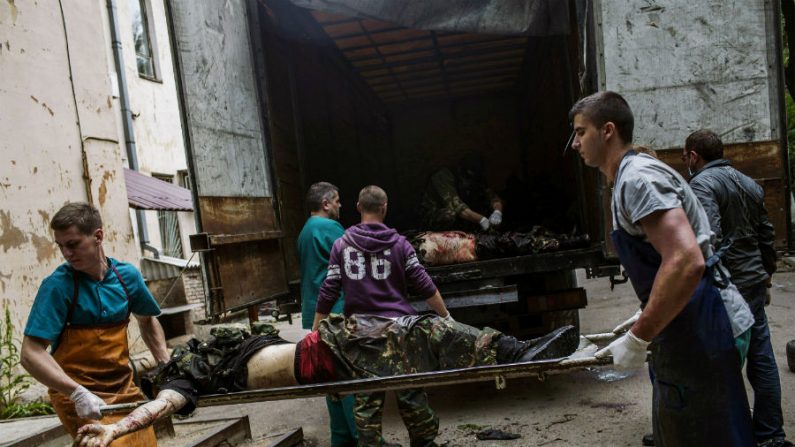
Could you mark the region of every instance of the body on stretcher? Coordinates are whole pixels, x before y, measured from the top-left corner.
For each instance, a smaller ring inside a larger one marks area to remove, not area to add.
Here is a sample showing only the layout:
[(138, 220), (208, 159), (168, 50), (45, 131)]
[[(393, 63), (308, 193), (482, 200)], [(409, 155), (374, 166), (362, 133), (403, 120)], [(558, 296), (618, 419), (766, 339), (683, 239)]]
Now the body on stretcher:
[[(199, 407), (259, 402), (321, 396), (331, 394), (342, 395), (423, 387), (427, 387), (495, 380), (500, 389), (507, 378), (536, 377), (542, 380), (548, 375), (557, 374), (589, 367), (612, 365), (612, 357), (595, 358), (594, 354), (598, 349), (596, 342), (609, 341), (622, 334), (610, 332), (601, 334), (582, 335), (577, 350), (571, 355), (563, 359), (544, 360), (519, 363), (491, 365), (403, 375), (274, 388), (201, 396), (198, 401)], [(100, 407), (102, 414), (130, 411), (147, 402), (147, 400), (133, 403), (108, 405)]]

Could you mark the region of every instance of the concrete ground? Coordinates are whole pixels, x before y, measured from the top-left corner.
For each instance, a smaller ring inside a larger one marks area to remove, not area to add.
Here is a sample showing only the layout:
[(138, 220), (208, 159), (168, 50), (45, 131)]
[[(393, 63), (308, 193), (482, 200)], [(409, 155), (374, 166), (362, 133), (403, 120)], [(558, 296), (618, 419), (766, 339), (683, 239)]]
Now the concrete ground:
[[(497, 390), (493, 382), (429, 388), (430, 402), (440, 417), (441, 429), (437, 441), (444, 446), (639, 446), (641, 435), (651, 431), (650, 397), (651, 389), (646, 369), (629, 374), (619, 374), (609, 368), (599, 368), (549, 377), (543, 382), (533, 379), (510, 379), (505, 390)], [(253, 438), (249, 446), (265, 446), (275, 437), (293, 428), (302, 427), (307, 446), (329, 446), (328, 421), (324, 397), (198, 409), (193, 417), (205, 419), (249, 415)], [(767, 309), (781, 378), (785, 427), (791, 439), (795, 439), (795, 375), (787, 367), (785, 348), (786, 342), (795, 338), (795, 272), (775, 274), (772, 304)], [(636, 311), (637, 301), (629, 284), (619, 285), (611, 292), (607, 278), (581, 281), (588, 292), (589, 306), (580, 312), (583, 333), (595, 333), (608, 331)], [(389, 395), (384, 421), (384, 435), (387, 440), (408, 446), (408, 437), (397, 412), (393, 397)], [(496, 428), (521, 435), (520, 439), (509, 441), (478, 441), (474, 433), (485, 428)], [(304, 336), (297, 316), (295, 325), (280, 324), (283, 337), (295, 341)], [(185, 445), (178, 438), (160, 443), (165, 446)], [(9, 425), (0, 424), (0, 433), (10, 429)], [(0, 439), (1, 446), (7, 439)]]
[[(608, 367), (548, 377), (543, 383), (533, 379), (510, 379), (505, 390), (497, 390), (493, 382), (428, 388), (431, 403), (441, 422), (439, 444), (453, 446), (639, 446), (641, 435), (651, 431), (651, 389), (646, 369), (629, 374), (619, 374)], [(301, 425), (309, 446), (329, 446), (328, 421), (323, 397), (256, 404), (200, 409), (197, 413), (204, 415), (249, 414), (255, 440), (251, 445), (264, 446), (270, 436)], [(787, 367), (785, 348), (786, 342), (795, 338), (795, 273), (787, 272), (775, 275), (772, 304), (767, 309), (781, 378), (785, 429), (795, 440), (795, 375)], [(630, 285), (619, 285), (611, 292), (607, 278), (581, 281), (588, 292), (589, 306), (580, 312), (583, 333), (595, 333), (608, 331), (636, 311), (637, 301)], [(394, 399), (389, 396), (384, 421), (384, 435), (387, 440), (408, 446), (408, 436), (398, 415)], [(489, 426), (522, 435), (520, 439), (509, 441), (479, 441), (473, 433)], [(283, 336), (294, 340), (303, 334), (295, 325), (283, 329)]]

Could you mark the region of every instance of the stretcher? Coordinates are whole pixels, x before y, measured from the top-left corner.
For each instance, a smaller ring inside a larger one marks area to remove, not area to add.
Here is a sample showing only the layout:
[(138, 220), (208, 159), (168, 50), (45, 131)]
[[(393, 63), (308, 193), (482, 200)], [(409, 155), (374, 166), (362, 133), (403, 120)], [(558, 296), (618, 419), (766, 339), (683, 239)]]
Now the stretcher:
[[(602, 343), (611, 340), (622, 334), (610, 332), (598, 334), (581, 335), (578, 349), (570, 356), (563, 359), (535, 361), (520, 363), (480, 366), (475, 367), (418, 373), (397, 376), (381, 377), (305, 385), (253, 390), (223, 394), (205, 395), (199, 398), (197, 406), (202, 407), (260, 402), (301, 398), (329, 395), (342, 395), (414, 388), (422, 388), (494, 380), (497, 389), (504, 389), (507, 385), (506, 380), (511, 378), (534, 377), (542, 381), (549, 375), (612, 364), (612, 356), (597, 358), (593, 356), (597, 349), (597, 342)], [(100, 408), (101, 414), (107, 414), (130, 411), (147, 402), (147, 400), (132, 403), (105, 405)]]

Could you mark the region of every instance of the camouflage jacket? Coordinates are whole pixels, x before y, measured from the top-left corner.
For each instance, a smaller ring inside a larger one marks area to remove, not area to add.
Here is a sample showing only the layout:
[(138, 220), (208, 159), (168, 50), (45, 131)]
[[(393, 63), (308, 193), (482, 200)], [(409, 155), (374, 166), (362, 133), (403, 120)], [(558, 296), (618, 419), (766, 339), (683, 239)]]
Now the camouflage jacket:
[(225, 325), (212, 328), (208, 339), (204, 341), (193, 338), (184, 346), (177, 347), (173, 352), (170, 361), (141, 377), (141, 388), (148, 397), (153, 398), (164, 385), (181, 379), (187, 380), (199, 395), (224, 393), (245, 390), (247, 379), (247, 361), (257, 352), (266, 346), (289, 343), (278, 336), (278, 331), (272, 325), (263, 323), (254, 323), (251, 335), (244, 327), (237, 325)]

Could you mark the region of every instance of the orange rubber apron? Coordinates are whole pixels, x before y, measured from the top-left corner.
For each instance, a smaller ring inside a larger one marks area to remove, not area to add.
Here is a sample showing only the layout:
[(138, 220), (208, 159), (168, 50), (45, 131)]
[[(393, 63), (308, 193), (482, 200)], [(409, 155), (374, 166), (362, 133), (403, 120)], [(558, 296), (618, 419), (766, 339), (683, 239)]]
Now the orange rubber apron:
[[(60, 341), (53, 357), (68, 376), (109, 404), (136, 402), (145, 398), (133, 381), (133, 375), (129, 363), (129, 355), (127, 333), (130, 311), (128, 290), (115, 266), (109, 265), (123, 287), (127, 300), (128, 309), (127, 316), (123, 322), (101, 325), (75, 325), (70, 323), (78, 296), (78, 281), (76, 271), (74, 277), (74, 292), (64, 329), (61, 334)], [(74, 404), (68, 396), (51, 389), (48, 392), (53, 406), (59, 418), (69, 434), (74, 438), (80, 426), (90, 422), (77, 416)], [(157, 442), (152, 427), (144, 429), (124, 436), (111, 443), (109, 447), (141, 447), (156, 446)], [(101, 424), (112, 424), (127, 415), (114, 414), (102, 417)]]

